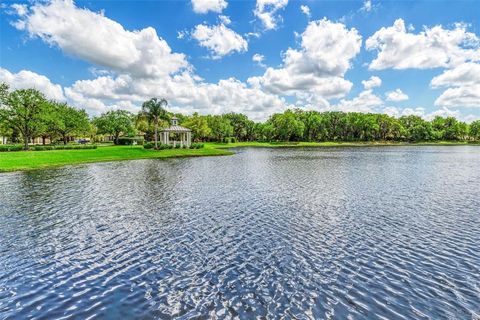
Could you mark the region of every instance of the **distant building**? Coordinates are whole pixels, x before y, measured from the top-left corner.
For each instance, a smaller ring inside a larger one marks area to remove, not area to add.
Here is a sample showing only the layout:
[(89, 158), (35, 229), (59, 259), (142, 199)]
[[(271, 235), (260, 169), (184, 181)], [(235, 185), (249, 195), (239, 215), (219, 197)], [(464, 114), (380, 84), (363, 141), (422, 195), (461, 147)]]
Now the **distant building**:
[(7, 137), (0, 136), (0, 145), (3, 144), (7, 144), (8, 140)]
[(37, 145), (42, 144), (50, 144), (51, 142), (50, 138), (46, 137), (44, 138), (40, 137), (36, 137), (31, 140), (31, 144)]

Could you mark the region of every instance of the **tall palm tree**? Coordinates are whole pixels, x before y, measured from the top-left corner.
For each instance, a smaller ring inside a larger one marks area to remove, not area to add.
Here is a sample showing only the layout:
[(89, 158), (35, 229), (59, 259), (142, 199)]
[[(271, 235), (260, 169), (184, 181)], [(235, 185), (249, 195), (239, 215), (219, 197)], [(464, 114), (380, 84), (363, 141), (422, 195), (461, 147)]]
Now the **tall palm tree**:
[(161, 99), (155, 98), (151, 98), (151, 99), (143, 103), (142, 107), (142, 111), (147, 115), (150, 120), (153, 120), (154, 124), (155, 131), (154, 135), (155, 147), (156, 150), (158, 147), (158, 124), (160, 119), (165, 118), (167, 112), (166, 112), (165, 108), (168, 104), (167, 100), (162, 98)]

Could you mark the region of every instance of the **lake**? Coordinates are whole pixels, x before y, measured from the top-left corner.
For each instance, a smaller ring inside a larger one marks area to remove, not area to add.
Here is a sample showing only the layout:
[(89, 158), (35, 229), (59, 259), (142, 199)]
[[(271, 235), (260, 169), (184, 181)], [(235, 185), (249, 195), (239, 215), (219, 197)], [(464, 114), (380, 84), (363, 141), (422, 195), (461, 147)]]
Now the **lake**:
[(144, 160), (91, 164), (38, 171), (0, 174), (0, 319), (90, 319), (212, 318), (359, 319), (478, 319), (480, 315), (480, 146), (414, 146), (400, 147), (238, 149), (234, 156), (160, 160)]

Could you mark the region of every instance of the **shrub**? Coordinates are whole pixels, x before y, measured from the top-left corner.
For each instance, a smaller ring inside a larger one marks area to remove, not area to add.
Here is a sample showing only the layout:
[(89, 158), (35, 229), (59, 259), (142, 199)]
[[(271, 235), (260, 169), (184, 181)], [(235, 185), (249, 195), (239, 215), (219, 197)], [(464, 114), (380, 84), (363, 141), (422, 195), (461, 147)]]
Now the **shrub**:
[(135, 141), (137, 143), (135, 144), (142, 145), (144, 144), (144, 140), (143, 138), (127, 137), (121, 137), (119, 138), (118, 139), (118, 145), (133, 145)]
[(7, 145), (0, 145), (0, 152), (6, 152), (10, 151), (9, 149), (15, 146)]
[(23, 150), (23, 146), (10, 146), (8, 149), (8, 151), (19, 151)]
[[(30, 148), (31, 151), (37, 151), (58, 150), (78, 150), (93, 149), (97, 149), (97, 145), (35, 145)], [(19, 145), (1, 145), (0, 148), (0, 152), (19, 151), (23, 150), (23, 146)]]
[(159, 146), (159, 150), (163, 150), (168, 149), (171, 147), (167, 144), (160, 144)]
[(200, 143), (192, 143), (190, 147), (192, 149), (199, 149), (204, 147), (204, 144)]
[(154, 147), (154, 143), (150, 142), (147, 142), (143, 144), (143, 147), (146, 149), (153, 149)]

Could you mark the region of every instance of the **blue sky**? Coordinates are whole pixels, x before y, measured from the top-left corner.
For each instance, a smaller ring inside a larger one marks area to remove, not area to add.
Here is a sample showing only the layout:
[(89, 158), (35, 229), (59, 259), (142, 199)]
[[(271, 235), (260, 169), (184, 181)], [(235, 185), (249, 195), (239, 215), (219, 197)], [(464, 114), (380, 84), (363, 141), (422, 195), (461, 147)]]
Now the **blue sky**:
[(187, 113), (197, 112), (204, 113), (242, 112), (257, 120), (264, 120), (272, 113), (295, 107), (322, 111), (333, 110), (388, 113), (394, 115), (417, 114), (429, 119), (435, 115), (453, 115), (467, 121), (480, 118), (480, 3), (476, 1), (304, 1), (272, 0), (243, 1), (215, 0), (167, 1), (55, 1), (36, 2), (2, 2), (0, 14), (0, 80), (9, 83), (12, 88), (36, 87), (50, 98), (63, 100), (94, 115), (113, 108), (124, 108), (135, 112), (144, 100), (152, 96), (166, 97), (172, 110)]

